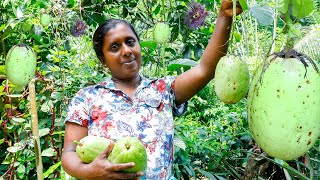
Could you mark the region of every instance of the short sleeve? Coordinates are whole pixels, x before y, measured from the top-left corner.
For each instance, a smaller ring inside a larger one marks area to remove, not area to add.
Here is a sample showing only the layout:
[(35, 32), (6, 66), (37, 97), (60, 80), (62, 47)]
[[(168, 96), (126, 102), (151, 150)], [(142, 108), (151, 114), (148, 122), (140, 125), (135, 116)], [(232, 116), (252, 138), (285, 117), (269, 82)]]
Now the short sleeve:
[(175, 86), (175, 81), (177, 77), (178, 76), (169, 76), (165, 78), (165, 82), (169, 85), (166, 86), (169, 88), (168, 90), (170, 93), (172, 97), (172, 106), (173, 114), (174, 116), (178, 116), (182, 115), (186, 112), (187, 108), (188, 102), (183, 103), (178, 106), (176, 105), (175, 92), (174, 90)]
[(88, 127), (89, 118), (89, 108), (87, 99), (86, 94), (86, 90), (83, 89), (78, 92), (75, 95), (70, 102), (69, 105), (67, 109), (67, 113), (66, 117), (65, 122), (72, 122), (80, 125), (86, 127)]

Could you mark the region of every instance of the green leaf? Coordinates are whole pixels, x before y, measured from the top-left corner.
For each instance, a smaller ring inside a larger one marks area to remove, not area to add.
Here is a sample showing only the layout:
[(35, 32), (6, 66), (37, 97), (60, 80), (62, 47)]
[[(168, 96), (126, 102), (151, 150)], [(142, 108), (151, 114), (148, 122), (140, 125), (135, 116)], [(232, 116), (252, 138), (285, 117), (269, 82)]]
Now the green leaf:
[(181, 67), (193, 67), (199, 64), (197, 63), (199, 62), (188, 59), (176, 59), (178, 60), (171, 61), (169, 64), (168, 69), (171, 70), (171, 71)]
[(8, 97), (17, 98), (22, 97), (22, 94), (11, 94), (7, 95)]
[(50, 130), (49, 128), (43, 128), (45, 129), (40, 129), (39, 132), (39, 136), (41, 137), (46, 135), (49, 134)]
[(0, 27), (0, 31), (4, 30), (6, 28), (7, 24), (2, 24)]
[(249, 9), (248, 6), (247, 2), (245, 1), (247, 0), (239, 0), (239, 2), (243, 10), (244, 11)]
[(286, 14), (288, 12), (290, 3), (290, 0), (284, 0), (284, 4), (282, 8), (280, 8), (280, 12), (283, 14)]
[(157, 43), (152, 41), (144, 41), (140, 42), (141, 49), (142, 48), (147, 48), (148, 49), (147, 52), (148, 53), (150, 54), (151, 53), (157, 48)]
[(20, 146), (10, 146), (12, 147), (9, 147), (8, 146), (7, 151), (11, 153), (15, 153), (19, 151), (19, 149), (20, 151), (22, 147)]
[(311, 0), (292, 0), (292, 12), (293, 16), (297, 17), (298, 18), (303, 18), (309, 15), (314, 9), (314, 2)]
[(156, 15), (160, 12), (161, 6), (162, 5), (158, 5), (155, 9), (154, 11), (154, 15)]
[(20, 164), (17, 169), (18, 173), (18, 176), (21, 178), (19, 179), (23, 179), (24, 175), (26, 171), (25, 166), (22, 164)]
[(41, 156), (51, 157), (55, 155), (55, 152), (53, 148), (48, 148), (44, 150), (43, 150), (41, 154)]
[(152, 49), (156, 49), (157, 47), (157, 43), (152, 41), (142, 41), (141, 43), (140, 41), (140, 46), (143, 47), (151, 48)]
[(236, 42), (240, 42), (242, 38), (242, 37), (238, 32), (234, 32), (232, 33), (234, 38), (235, 38)]
[(43, 174), (43, 178), (47, 178), (50, 174), (54, 173), (54, 171), (58, 168), (59, 168), (60, 165), (61, 167), (61, 161), (59, 161), (59, 162), (49, 167), (49, 169), (45, 172)]
[(24, 15), (20, 7), (17, 7), (15, 13), (15, 14), (18, 19), (23, 18)]
[(249, 11), (253, 17), (255, 17), (260, 25), (264, 26), (271, 25), (269, 24), (273, 23), (274, 17), (274, 13), (272, 8), (271, 7), (263, 6), (253, 6), (249, 8)]
[(197, 167), (197, 169), (201, 174), (205, 176), (211, 180), (217, 180), (217, 178), (215, 176), (208, 172), (201, 169), (198, 169)]
[(50, 100), (46, 101), (41, 105), (41, 111), (46, 112), (50, 112), (52, 110), (53, 106), (54, 106), (52, 101)]
[(173, 142), (175, 146), (180, 148), (184, 150), (186, 149), (186, 145), (184, 141), (179, 137), (175, 136), (173, 140)]
[(25, 122), (25, 119), (23, 118), (17, 118), (13, 117), (12, 120), (13, 121), (17, 123), (21, 123)]
[(0, 145), (5, 142), (5, 138), (1, 138), (3, 139), (0, 139)]

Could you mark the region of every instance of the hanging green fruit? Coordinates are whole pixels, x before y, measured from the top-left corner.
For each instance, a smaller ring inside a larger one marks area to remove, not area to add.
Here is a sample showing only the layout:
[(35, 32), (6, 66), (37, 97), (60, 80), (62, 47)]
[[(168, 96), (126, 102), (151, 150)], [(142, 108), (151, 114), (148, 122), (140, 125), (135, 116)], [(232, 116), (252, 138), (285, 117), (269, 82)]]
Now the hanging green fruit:
[(238, 56), (228, 55), (221, 58), (218, 63), (216, 68), (214, 82), (214, 86), (215, 92), (219, 99), (225, 103), (230, 104), (236, 103), (242, 99), (247, 94), (249, 86), (249, 82), (250, 78), (249, 75), (249, 71), (246, 63), (241, 60)]
[(153, 37), (154, 41), (161, 44), (169, 42), (171, 34), (171, 29), (170, 31), (169, 25), (164, 22), (160, 22), (158, 23), (154, 26), (153, 33)]
[(29, 82), (35, 75), (37, 61), (36, 60), (36, 55), (32, 48), (25, 44), (21, 43), (22, 44), (15, 45), (10, 49), (7, 55), (5, 64), (6, 70), (6, 74), (9, 81), (16, 85), (20, 86), (24, 86), (28, 84)]
[(320, 76), (318, 66), (307, 56), (292, 50), (285, 52), (276, 53), (268, 58), (257, 70), (251, 83), (248, 95), (248, 101), (247, 108), (250, 131), (257, 144), (269, 155), (284, 160), (290, 160), (295, 159), (303, 155), (313, 146), (320, 134)]

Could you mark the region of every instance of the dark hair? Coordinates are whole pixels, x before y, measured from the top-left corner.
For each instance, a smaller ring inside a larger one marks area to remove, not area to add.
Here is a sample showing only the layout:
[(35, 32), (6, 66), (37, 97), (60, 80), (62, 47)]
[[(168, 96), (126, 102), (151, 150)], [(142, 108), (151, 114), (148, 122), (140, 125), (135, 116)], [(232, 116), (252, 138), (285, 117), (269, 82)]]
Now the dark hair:
[(120, 24), (121, 23), (126, 24), (133, 32), (136, 36), (139, 42), (139, 37), (138, 35), (131, 24), (128, 21), (120, 19), (109, 19), (107, 20), (101, 24), (99, 26), (96, 30), (93, 36), (93, 46), (96, 54), (100, 61), (103, 63), (101, 60), (101, 57), (103, 57), (103, 52), (102, 50), (104, 38), (105, 34), (110, 30), (116, 27), (116, 25)]

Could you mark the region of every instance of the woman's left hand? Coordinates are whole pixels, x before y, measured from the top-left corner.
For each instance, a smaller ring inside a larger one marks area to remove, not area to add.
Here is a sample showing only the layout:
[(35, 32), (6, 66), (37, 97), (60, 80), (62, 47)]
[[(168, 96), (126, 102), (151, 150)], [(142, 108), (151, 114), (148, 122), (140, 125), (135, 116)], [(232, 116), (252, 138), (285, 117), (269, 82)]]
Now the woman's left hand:
[[(220, 13), (223, 13), (221, 14), (227, 17), (233, 17), (233, 0), (222, 0), (220, 8)], [(236, 0), (236, 15), (238, 15), (242, 13), (242, 9), (238, 0)]]

